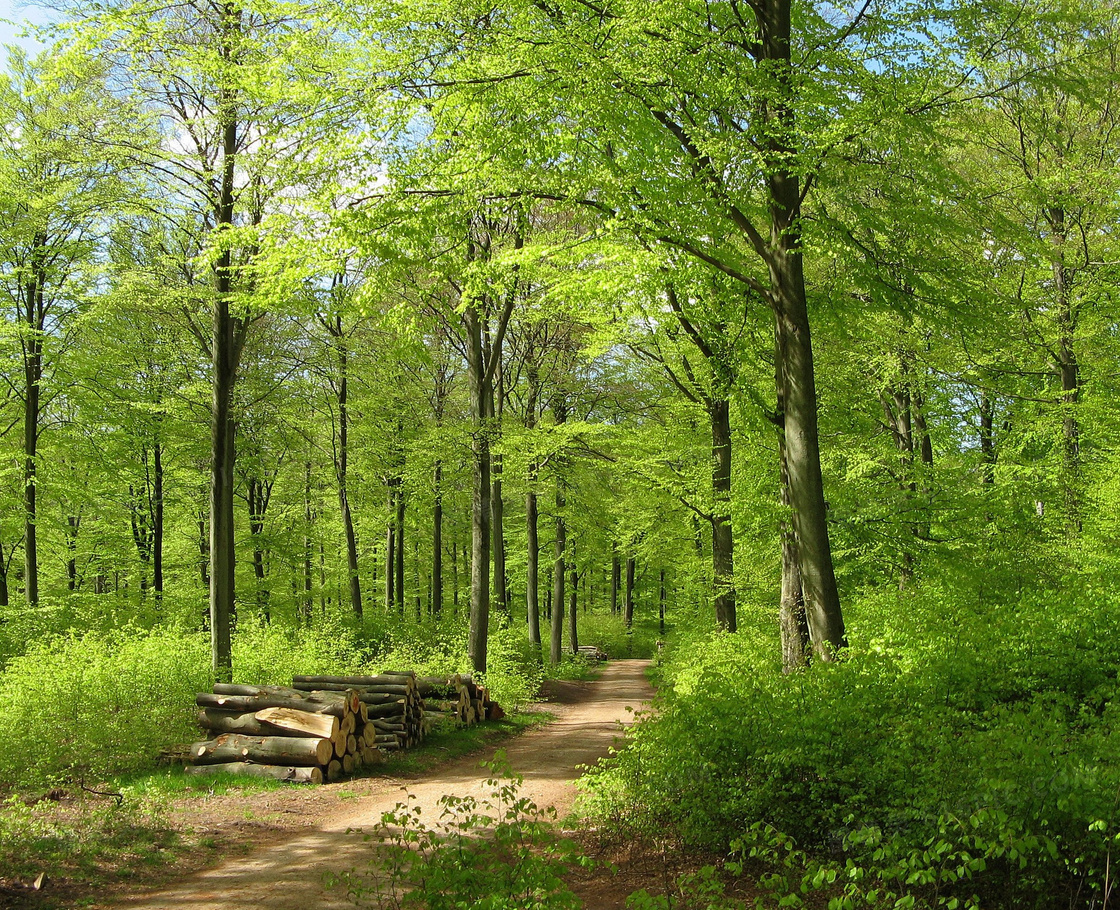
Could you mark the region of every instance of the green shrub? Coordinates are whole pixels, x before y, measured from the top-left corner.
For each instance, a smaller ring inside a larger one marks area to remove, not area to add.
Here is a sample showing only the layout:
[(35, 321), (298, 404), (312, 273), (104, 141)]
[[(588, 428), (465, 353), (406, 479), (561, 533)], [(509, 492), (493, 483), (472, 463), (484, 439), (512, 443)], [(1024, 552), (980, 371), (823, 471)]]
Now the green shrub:
[[(986, 906), (1050, 907), (1102, 894), (1120, 821), (1120, 746), (1117, 742), (1116, 667), (1120, 665), (1120, 605), (1099, 597), (1078, 597), (1076, 589), (1024, 596), (996, 604), (931, 589), (911, 594), (873, 592), (848, 606), (854, 647), (844, 662), (785, 677), (779, 670), (776, 636), (754, 628), (677, 644), (662, 672), (658, 712), (635, 729), (625, 750), (587, 783), (591, 805), (602, 815), (647, 830), (671, 829), (691, 842), (725, 850), (737, 835), (763, 830), (805, 852), (801, 872), (824, 870), (821, 889), (842, 899), (854, 876), (870, 890), (935, 907), (942, 897), (964, 904), (976, 893)], [(795, 893), (802, 889), (800, 872), (788, 882)], [(947, 873), (964, 864), (970, 875)]]
[(563, 873), (580, 858), (574, 844), (559, 839), (554, 835), (555, 809), (540, 809), (532, 800), (519, 794), (523, 779), (504, 766), (504, 755), (499, 752), (493, 763), (483, 763), (493, 776), (485, 783), (490, 793), (483, 797), (447, 795), (441, 798), (438, 824), (431, 825), (422, 820), (420, 807), (411, 801), (385, 813), (372, 839), (377, 843), (369, 877), (355, 872), (342, 877), (349, 896), (359, 907), (391, 908), (397, 910), (456, 910), (469, 907), (481, 910), (574, 910), (581, 905), (562, 880)]
[(210, 687), (208, 639), (201, 635), (168, 631), (138, 632), (129, 630), (116, 633), (88, 633), (83, 636), (62, 636), (38, 643), (10, 662), (0, 678), (0, 786), (38, 786), (78, 780), (94, 781), (111, 774), (153, 766), (161, 748), (192, 737), (195, 693)]

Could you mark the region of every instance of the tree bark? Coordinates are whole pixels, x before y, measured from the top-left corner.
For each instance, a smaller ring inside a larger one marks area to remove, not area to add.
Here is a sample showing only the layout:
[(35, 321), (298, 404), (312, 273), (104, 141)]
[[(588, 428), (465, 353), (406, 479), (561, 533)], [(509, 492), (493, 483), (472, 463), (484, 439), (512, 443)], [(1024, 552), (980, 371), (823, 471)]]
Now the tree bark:
[(433, 475), (434, 499), (432, 521), (433, 525), (432, 536), (432, 581), (431, 588), (432, 604), (431, 608), (434, 616), (438, 618), (442, 615), (443, 605), (443, 581), (442, 577), (443, 567), (443, 515), (442, 482), (442, 460), (436, 459)]
[[(527, 563), (526, 591), (527, 617), (530, 641), (539, 649), (541, 643), (539, 590), (539, 516), (537, 495), (531, 486), (526, 495)], [(536, 462), (530, 468), (530, 486), (535, 482)]]
[(711, 398), (708, 402), (712, 439), (712, 478), (713, 500), (712, 527), (715, 610), (718, 625), (729, 632), (735, 632), (737, 627), (733, 550), (734, 546), (731, 511), (732, 452), (731, 446), (730, 405), (726, 399)]
[(41, 386), (43, 371), (43, 335), (46, 312), (45, 287), (46, 278), (43, 259), (48, 238), (44, 231), (36, 235), (33, 242), (31, 276), (25, 291), (25, 309), (26, 335), (22, 342), (25, 389), (23, 420), (24, 465), (25, 571), (24, 579), (26, 600), (29, 606), (37, 606), (39, 599), (39, 574), (37, 550), (37, 465), (41, 410)]
[(621, 584), (621, 560), (616, 550), (612, 550), (611, 574), (610, 591), (610, 610), (612, 615), (616, 615), (620, 613), (619, 602), (619, 591)]
[[(246, 325), (231, 313), (234, 265), (230, 248), (225, 244), (214, 267), (215, 292), (211, 346), (212, 364), (210, 538), (210, 619), (213, 669), (216, 680), (232, 679), (232, 628), (236, 618), (234, 512), (235, 423), (233, 413), (233, 395)], [(235, 180), (238, 145), (238, 124), (236, 114), (236, 90), (224, 87), (219, 90), (218, 109), (222, 126), (222, 162), (215, 230), (219, 233), (233, 229), (236, 200)], [(242, 14), (239, 5), (226, 1), (221, 8), (220, 54), (224, 65), (233, 65), (239, 53)]]
[(574, 547), (570, 562), (568, 619), (569, 633), (569, 644), (573, 655), (579, 653), (577, 597), (579, 577), (575, 563)]
[(626, 583), (624, 593), (624, 619), (627, 629), (631, 628), (633, 623), (634, 601), (634, 593), (636, 569), (636, 561), (634, 557), (628, 557), (626, 561)]
[(847, 642), (830, 547), (820, 459), (814, 365), (801, 248), (800, 177), (786, 165), (796, 155), (792, 143), (795, 129), (792, 99), (795, 91), (791, 60), (791, 0), (759, 0), (760, 57), (770, 68), (774, 92), (764, 100), (763, 116), (767, 126), (766, 150), (769, 157), (766, 179), (770, 200), (770, 240), (768, 254), (771, 301), (777, 317), (778, 350), (785, 380), (783, 421), (789, 474), (793, 526), (798, 546), (798, 559), (811, 639), (818, 659), (830, 661)]
[(659, 601), (659, 634), (664, 637), (665, 631), (666, 586), (665, 581), (665, 570), (662, 566), (660, 570)]
[(405, 557), (406, 549), (405, 545), (406, 531), (406, 499), (403, 489), (403, 479), (398, 479), (396, 507), (395, 595), (398, 615), (403, 617), (405, 612)]
[(562, 481), (557, 477), (555, 497), (556, 513), (554, 556), (554, 563), (552, 577), (550, 657), (551, 664), (556, 665), (562, 661), (562, 640), (564, 621), (566, 536), (566, 526), (564, 514), (566, 502)]
[(391, 476), (387, 482), (388, 494), (389, 518), (386, 531), (386, 563), (385, 586), (385, 606), (386, 612), (391, 612), (395, 603), (395, 585), (396, 573), (395, 569), (396, 551), (396, 498), (395, 479)]
[(474, 420), (473, 447), (473, 468), (470, 615), (468, 637), (468, 651), (474, 671), (485, 673), (490, 605), (491, 486), (490, 421), (493, 394), (487, 375), (487, 367), (482, 338), (482, 316), (476, 303), (467, 306), (463, 318), (467, 333), (468, 366), (471, 408)]

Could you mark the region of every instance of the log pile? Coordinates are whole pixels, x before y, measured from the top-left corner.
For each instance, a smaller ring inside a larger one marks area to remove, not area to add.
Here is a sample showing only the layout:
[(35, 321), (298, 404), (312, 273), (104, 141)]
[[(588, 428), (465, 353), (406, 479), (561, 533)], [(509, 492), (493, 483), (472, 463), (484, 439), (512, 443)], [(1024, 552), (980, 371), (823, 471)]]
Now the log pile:
[(356, 691), (301, 691), (294, 688), (215, 684), (213, 693), (197, 694), (198, 722), (214, 738), (190, 745), (188, 770), (196, 774), (231, 773), (313, 783), (336, 779), (382, 761), (382, 751), (377, 748), (378, 729), (372, 724)]
[(417, 677), (414, 672), (386, 672), (373, 676), (295, 676), (291, 687), (215, 684), (213, 692), (196, 695), (199, 725), (213, 738), (191, 744), (187, 751), (188, 771), (196, 774), (233, 773), (291, 781), (319, 783), (333, 781), (384, 760), (385, 754), (418, 745), (433, 726), (442, 723), (465, 725), (505, 716), (500, 707), (468, 676)]
[(387, 752), (412, 747), (422, 741), (425, 731), (423, 719), (424, 707), (414, 672), (384, 672), (375, 676), (296, 676), (293, 680), (293, 689), (305, 692), (355, 692), (373, 728), (377, 748)]

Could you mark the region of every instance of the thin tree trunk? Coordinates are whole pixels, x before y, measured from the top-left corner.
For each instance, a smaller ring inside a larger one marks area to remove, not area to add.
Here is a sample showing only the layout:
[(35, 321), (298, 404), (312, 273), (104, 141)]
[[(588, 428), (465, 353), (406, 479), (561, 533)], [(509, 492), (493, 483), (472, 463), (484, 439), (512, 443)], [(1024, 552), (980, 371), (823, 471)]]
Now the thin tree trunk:
[(386, 533), (386, 563), (385, 586), (385, 606), (386, 612), (391, 612), (395, 603), (395, 560), (396, 532), (395, 527), (397, 510), (396, 509), (396, 494), (394, 478), (390, 478), (387, 483), (388, 491), (389, 518)]
[(1067, 522), (1073, 533), (1080, 534), (1082, 527), (1080, 482), (1080, 432), (1076, 406), (1079, 400), (1080, 370), (1075, 348), (1076, 318), (1065, 255), (1068, 228), (1065, 210), (1061, 207), (1052, 207), (1046, 214), (1051, 229), (1052, 243), (1055, 249), (1052, 267), (1052, 274), (1058, 326), (1058, 342), (1055, 358), (1061, 386), (1063, 492), (1065, 501)]
[(398, 615), (403, 618), (405, 614), (405, 589), (406, 517), (406, 500), (400, 480), (398, 482), (396, 509), (396, 537), (395, 572), (396, 576), (395, 587), (396, 602)]
[(468, 305), (463, 317), (467, 333), (468, 365), (471, 407), (474, 424), (473, 458), (470, 615), (468, 637), (468, 650), (474, 671), (485, 673), (490, 605), (491, 519), (491, 470), (490, 437), (493, 393), (487, 374), (487, 366), (483, 343), (483, 317), (476, 305)]
[(569, 644), (573, 655), (579, 654), (579, 646), (577, 622), (578, 614), (578, 602), (577, 597), (579, 577), (575, 563), (574, 547), (569, 572), (569, 601), (568, 610)]
[(304, 496), (305, 500), (304, 525), (304, 552), (303, 583), (304, 594), (303, 601), (303, 620), (309, 627), (312, 621), (313, 611), (313, 543), (312, 535), (313, 519), (311, 496), (311, 482), (312, 464), (309, 459), (305, 464), (305, 479)]
[(732, 454), (731, 443), (730, 408), (728, 400), (712, 399), (708, 403), (712, 437), (712, 482), (713, 496), (712, 539), (716, 619), (719, 626), (729, 632), (736, 632), (736, 597), (734, 577), (733, 536), (731, 508)]
[(442, 487), (442, 461), (437, 458), (434, 469), (433, 482), (435, 493), (433, 509), (432, 556), (431, 608), (433, 615), (437, 618), (442, 615), (443, 603), (443, 581), (442, 577), (443, 567), (443, 510)]
[(982, 394), (979, 407), (980, 425), (979, 433), (982, 469), (982, 482), (986, 485), (994, 485), (995, 473), (996, 455), (994, 433), (994, 408), (992, 400), (986, 394)]
[(67, 566), (68, 590), (75, 591), (78, 586), (76, 553), (81, 521), (81, 515), (67, 515), (67, 532), (66, 539), (68, 555)]
[(665, 583), (665, 570), (663, 566), (660, 570), (659, 599), (659, 634), (664, 637), (665, 631), (666, 586)]
[(539, 518), (537, 496), (531, 485), (535, 482), (536, 466), (535, 461), (530, 468), (530, 488), (526, 495), (527, 571), (526, 581), (527, 587), (526, 599), (527, 607), (527, 619), (530, 641), (539, 649), (541, 645), (539, 591)]
[(610, 611), (612, 615), (617, 615), (620, 613), (619, 602), (619, 591), (621, 583), (621, 561), (617, 551), (612, 551), (610, 593)]
[[(492, 460), (491, 503), (492, 557), (492, 588), (495, 609), (504, 616), (508, 616), (510, 609), (507, 586), (506, 561), (506, 551), (504, 533), (504, 508), (502, 476), (503, 465), (501, 452), (494, 454)], [(495, 439), (500, 438), (505, 397), (504, 380), (499, 354), (499, 360), (496, 370), (496, 386), (493, 391), (494, 409), (494, 431)]]
[(37, 550), (37, 452), (41, 403), (41, 386), (43, 367), (43, 332), (45, 316), (45, 278), (42, 262), (43, 250), (47, 241), (46, 234), (40, 233), (34, 239), (31, 279), (26, 288), (25, 313), (27, 336), (23, 343), (23, 357), (25, 377), (24, 417), (24, 461), (25, 575), (24, 579), (26, 599), (28, 606), (37, 606), (39, 599), (39, 575)]
[(163, 565), (164, 531), (164, 473), (161, 442), (157, 437), (153, 449), (153, 501), (154, 519), (152, 549), (153, 573), (153, 585), (158, 608), (162, 603), (164, 588)]
[(566, 501), (563, 484), (558, 477), (556, 485), (555, 502), (557, 510), (555, 532), (555, 553), (552, 580), (552, 598), (550, 653), (550, 661), (552, 665), (560, 664), (562, 657), (562, 641), (564, 618), (566, 535), (566, 525), (564, 516)]
[(628, 557), (626, 561), (626, 581), (624, 593), (624, 619), (627, 629), (631, 628), (633, 623), (634, 603), (634, 593), (636, 570), (636, 559), (633, 557)]

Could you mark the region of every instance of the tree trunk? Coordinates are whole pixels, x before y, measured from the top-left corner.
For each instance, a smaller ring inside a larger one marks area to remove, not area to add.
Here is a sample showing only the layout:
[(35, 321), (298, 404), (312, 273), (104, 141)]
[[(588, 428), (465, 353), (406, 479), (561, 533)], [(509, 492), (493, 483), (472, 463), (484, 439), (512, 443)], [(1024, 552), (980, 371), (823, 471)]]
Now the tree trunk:
[[(781, 642), (783, 673), (790, 673), (807, 666), (809, 653), (809, 633), (802, 590), (796, 539), (791, 522), (788, 517), (790, 506), (789, 484), (784, 435), (779, 431), (779, 452), (781, 499), (785, 514), (778, 525), (781, 543), (781, 585), (779, 607), (779, 622)], [(784, 407), (779, 399), (779, 414)], [(780, 378), (778, 382), (779, 389), (784, 386)]]
[(621, 561), (617, 551), (612, 551), (610, 593), (610, 611), (612, 615), (616, 615), (620, 613), (619, 604), (619, 591), (621, 584)]
[(708, 403), (712, 437), (712, 477), (713, 499), (712, 527), (715, 610), (718, 625), (730, 632), (736, 632), (736, 598), (733, 563), (733, 536), (731, 508), (732, 454), (731, 445), (730, 406), (727, 400), (712, 399)]
[(438, 618), (442, 615), (443, 603), (443, 581), (442, 577), (443, 565), (443, 512), (442, 489), (442, 461), (437, 459), (434, 467), (433, 482), (435, 494), (433, 509), (432, 556), (431, 610), (434, 616)]
[(405, 543), (406, 533), (406, 500), (402, 486), (404, 480), (398, 479), (396, 511), (395, 595), (398, 615), (403, 618), (405, 613), (405, 558), (406, 548)]
[(396, 509), (396, 494), (394, 478), (390, 478), (387, 483), (388, 491), (389, 518), (386, 533), (386, 563), (385, 586), (385, 606), (386, 612), (392, 611), (396, 600), (395, 589), (396, 532), (395, 527), (397, 510)]
[(311, 480), (312, 464), (309, 460), (305, 462), (304, 509), (303, 598), (302, 610), (304, 623), (310, 627), (313, 613), (313, 541), (312, 537), (313, 517), (311, 498)]
[(44, 232), (35, 236), (32, 257), (31, 279), (26, 287), (25, 314), (27, 336), (23, 341), (23, 361), (25, 377), (24, 414), (24, 450), (25, 586), (26, 601), (29, 606), (37, 606), (39, 599), (39, 576), (37, 550), (37, 454), (41, 405), (41, 387), (43, 368), (43, 333), (45, 318), (45, 275), (42, 263), (47, 237)]
[(1062, 481), (1067, 523), (1074, 534), (1080, 534), (1082, 527), (1080, 481), (1080, 433), (1077, 412), (1079, 397), (1079, 364), (1075, 349), (1076, 318), (1065, 255), (1068, 228), (1065, 210), (1061, 207), (1051, 207), (1047, 212), (1054, 252), (1052, 274), (1058, 325), (1058, 345), (1054, 355), (1061, 386), (1062, 442)]
[(344, 529), (347, 557), (348, 583), (351, 608), (359, 623), (363, 615), (363, 610), (356, 537), (348, 492), (348, 469), (349, 451), (348, 380), (349, 356), (340, 316), (336, 315), (328, 330), (335, 340), (339, 369), (339, 381), (336, 390), (339, 427), (338, 447), (335, 460), (335, 467), (340, 509)]
[(980, 398), (979, 409), (980, 425), (979, 434), (982, 469), (982, 482), (986, 485), (994, 484), (996, 457), (994, 429), (994, 406), (992, 401), (985, 392)]
[(527, 571), (526, 581), (527, 585), (526, 601), (527, 605), (527, 620), (530, 640), (539, 649), (541, 645), (539, 593), (539, 520), (537, 496), (531, 485), (535, 483), (536, 466), (535, 461), (530, 469), (530, 488), (526, 495)]
[(267, 485), (257, 477), (251, 477), (248, 481), (248, 502), (250, 534), (252, 540), (254, 576), (256, 581), (256, 596), (257, 606), (265, 623), (270, 623), (269, 594), (266, 585), (266, 574), (264, 550), (261, 542), (263, 534), (268, 500)]
[(154, 517), (152, 533), (152, 548), (153, 582), (157, 606), (162, 604), (164, 587), (163, 566), (164, 526), (164, 486), (163, 449), (161, 441), (157, 438), (153, 447), (153, 503)]
[[(228, 245), (223, 247), (214, 268), (215, 292), (211, 346), (212, 365), (210, 533), (210, 617), (213, 670), (217, 681), (232, 679), (232, 628), (236, 618), (234, 512), (235, 424), (233, 414), (233, 396), (244, 328), (230, 310), (233, 287), (233, 263), (232, 252)], [(238, 149), (238, 130), (235, 112), (235, 90), (223, 87), (219, 92), (218, 110), (222, 119), (222, 163), (216, 223), (216, 231), (229, 230), (234, 226), (236, 157)], [(221, 55), (228, 62), (238, 55), (242, 12), (234, 3), (225, 2), (222, 9)]]
[(786, 167), (795, 151), (791, 144), (795, 134), (790, 37), (790, 0), (761, 0), (759, 7), (760, 51), (762, 60), (770, 66), (775, 93), (766, 99), (764, 113), (769, 138), (766, 142), (771, 234), (768, 255), (771, 300), (777, 317), (778, 350), (785, 380), (783, 421), (789, 474), (793, 526), (798, 545), (798, 558), (807, 616), (814, 651), (820, 660), (831, 660), (847, 643), (831, 553), (821, 471), (814, 366), (804, 278), (800, 226), (800, 178)]
[(564, 613), (566, 537), (566, 526), (564, 514), (566, 499), (562, 482), (558, 478), (556, 483), (555, 502), (556, 506), (555, 553), (552, 577), (550, 657), (551, 664), (555, 665), (560, 663), (562, 658), (562, 641)]
[(665, 631), (665, 617), (666, 597), (665, 570), (662, 566), (660, 570), (659, 601), (659, 634), (664, 637)]
[[(502, 456), (500, 452), (495, 454), (492, 459), (491, 506), (492, 552), (492, 588), (495, 609), (504, 616), (508, 616), (510, 609), (508, 598), (506, 566), (506, 553), (504, 533), (504, 505), (502, 485)], [(493, 392), (494, 422), (494, 439), (500, 438), (505, 395), (504, 382), (499, 352), (499, 359), (496, 369), (496, 386)]]
[(626, 581), (624, 593), (624, 619), (627, 629), (631, 628), (633, 623), (634, 601), (634, 593), (636, 569), (636, 561), (634, 557), (628, 557), (626, 561)]
[(487, 377), (487, 366), (482, 337), (483, 329), (479, 301), (467, 306), (463, 318), (467, 334), (468, 365), (471, 409), (474, 426), (473, 441), (473, 471), (470, 610), (468, 638), (468, 651), (475, 672), (484, 673), (486, 668), (488, 626), (490, 609), (491, 481), (490, 437), (493, 393)]
[(573, 549), (572, 559), (570, 562), (568, 620), (569, 632), (569, 644), (573, 655), (579, 654), (579, 647), (577, 622), (578, 612), (577, 594), (579, 578), (575, 562), (575, 554)]
[(81, 515), (67, 515), (67, 529), (66, 540), (69, 557), (67, 563), (68, 590), (75, 591), (78, 587), (76, 553), (81, 521)]

